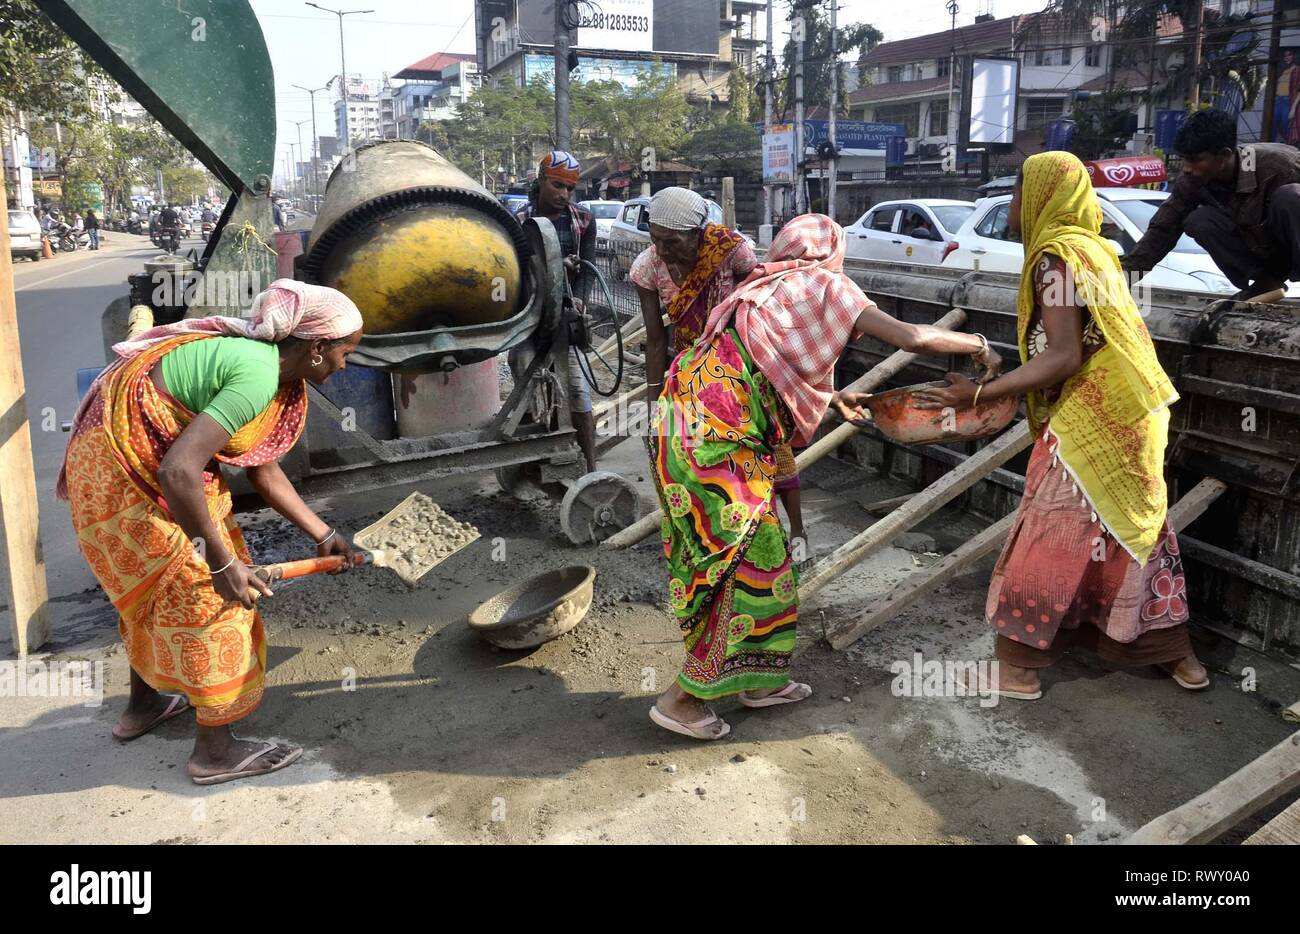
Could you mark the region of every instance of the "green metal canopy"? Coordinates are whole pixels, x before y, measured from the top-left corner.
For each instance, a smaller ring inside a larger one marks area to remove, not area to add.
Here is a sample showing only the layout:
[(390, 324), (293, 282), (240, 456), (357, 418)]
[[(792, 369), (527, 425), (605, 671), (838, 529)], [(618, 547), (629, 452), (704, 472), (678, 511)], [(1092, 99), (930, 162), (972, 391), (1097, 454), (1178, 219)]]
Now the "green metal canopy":
[(275, 108), (273, 72), (261, 28), (247, 0), (35, 0), (41, 9), (53, 20), (234, 193), (265, 187), (274, 168)]

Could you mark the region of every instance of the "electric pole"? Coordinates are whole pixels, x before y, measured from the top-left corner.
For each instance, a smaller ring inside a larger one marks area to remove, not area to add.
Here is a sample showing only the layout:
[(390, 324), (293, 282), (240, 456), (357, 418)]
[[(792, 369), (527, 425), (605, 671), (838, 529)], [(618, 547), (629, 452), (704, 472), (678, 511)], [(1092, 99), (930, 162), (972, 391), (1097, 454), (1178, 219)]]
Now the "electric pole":
[(830, 108), (828, 118), (828, 138), (831, 144), (832, 154), (829, 163), (829, 183), (827, 191), (826, 213), (833, 221), (836, 217), (836, 196), (838, 165), (838, 150), (836, 144), (836, 112), (838, 105), (838, 67), (837, 20), (838, 0), (831, 0), (830, 17)]
[[(773, 99), (775, 88), (775, 61), (773, 45), (774, 32), (773, 19), (773, 0), (767, 0), (766, 21), (764, 118), (765, 136), (771, 133), (773, 120)], [(763, 225), (768, 227), (772, 225), (773, 190), (772, 185), (765, 180), (764, 188)]]
[(555, 0), (554, 48), (554, 68), (556, 139), (556, 145), (559, 150), (569, 151), (571, 143), (570, 114), (569, 65), (569, 54), (570, 50), (568, 21), (569, 0)]
[[(308, 92), (311, 100), (312, 121), (312, 144), (311, 159), (312, 173), (311, 192), (314, 202), (318, 200), (319, 194), (318, 159), (318, 139), (316, 123), (316, 112), (314, 100), (314, 93), (328, 90), (329, 84), (323, 87), (312, 89), (297, 85), (292, 85), (292, 87)], [(313, 209), (317, 206), (313, 203)]]
[(351, 148), (351, 133), (349, 121), (348, 92), (348, 86), (345, 55), (343, 19), (347, 15), (373, 13), (373, 9), (344, 11), (327, 8), (306, 0), (306, 5), (338, 16), (339, 26), (341, 73), (341, 89), (343, 97), (343, 120), (344, 128), (342, 146), (344, 150)]
[(793, 25), (795, 36), (795, 125), (794, 168), (795, 196), (795, 214), (806, 214), (807, 207), (804, 183), (805, 174), (804, 97), (803, 75), (806, 22), (801, 12), (804, 8), (802, 4), (795, 8), (796, 14)]

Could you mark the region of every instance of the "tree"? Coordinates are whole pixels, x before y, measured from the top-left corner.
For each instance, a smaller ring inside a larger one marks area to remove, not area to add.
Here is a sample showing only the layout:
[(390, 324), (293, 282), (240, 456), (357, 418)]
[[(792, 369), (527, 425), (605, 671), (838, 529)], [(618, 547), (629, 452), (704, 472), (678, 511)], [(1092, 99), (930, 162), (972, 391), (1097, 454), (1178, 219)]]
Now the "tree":
[(1072, 110), (1074, 129), (1069, 150), (1084, 161), (1102, 158), (1114, 150), (1121, 149), (1130, 138), (1128, 119), (1131, 115), (1124, 109), (1130, 93), (1126, 88), (1093, 95), (1086, 100), (1075, 104)]
[(166, 200), (171, 203), (182, 202), (191, 202), (206, 195), (209, 187), (208, 172), (186, 165), (173, 165), (162, 170), (164, 188), (166, 193)]
[(588, 88), (583, 97), (584, 119), (590, 128), (592, 142), (613, 159), (641, 167), (648, 150), (652, 150), (655, 160), (662, 162), (677, 155), (685, 139), (688, 106), (674, 76), (657, 67), (640, 69), (634, 86), (624, 87), (616, 82), (604, 82), (595, 88)]
[[(1144, 102), (1172, 92), (1177, 85), (1208, 84), (1211, 92), (1226, 91), (1240, 96), (1240, 107), (1252, 107), (1264, 83), (1265, 73), (1258, 56), (1260, 41), (1252, 13), (1234, 15), (1206, 6), (1203, 12), (1201, 64), (1194, 76), (1191, 72), (1199, 0), (1068, 0), (1049, 0), (1047, 8), (1040, 14), (1026, 18), (1018, 39), (1020, 45), (1060, 45), (1062, 36), (1088, 35), (1111, 48), (1110, 75), (1127, 67), (1152, 76), (1152, 87), (1135, 95)], [(1183, 23), (1183, 34), (1173, 42), (1156, 42), (1158, 28), (1172, 17)], [(1175, 68), (1154, 67), (1153, 56), (1165, 56), (1172, 51), (1183, 52), (1183, 66)]]
[[(859, 55), (858, 69), (862, 71), (862, 58), (883, 40), (883, 33), (869, 24), (861, 23), (838, 26), (837, 54), (832, 62), (830, 22), (818, 0), (787, 0), (790, 11), (789, 20), (801, 16), (805, 24), (803, 96), (806, 108), (820, 107), (829, 109), (832, 68), (842, 89), (844, 85), (846, 65), (840, 56), (857, 51)], [(777, 81), (780, 91), (777, 98), (781, 103), (782, 118), (791, 118), (795, 109), (795, 86), (794, 75), (797, 47), (792, 35), (785, 48)], [(847, 95), (840, 93), (840, 113), (847, 113)]]
[(88, 80), (105, 76), (100, 68), (29, 0), (0, 0), (0, 116), (12, 117), (20, 111), (71, 121), (89, 115), (91, 111), (87, 87)]
[(761, 137), (758, 131), (748, 124), (734, 119), (728, 119), (703, 128), (692, 134), (682, 147), (682, 157), (694, 165), (707, 166), (721, 176), (740, 176), (757, 173), (760, 168)]

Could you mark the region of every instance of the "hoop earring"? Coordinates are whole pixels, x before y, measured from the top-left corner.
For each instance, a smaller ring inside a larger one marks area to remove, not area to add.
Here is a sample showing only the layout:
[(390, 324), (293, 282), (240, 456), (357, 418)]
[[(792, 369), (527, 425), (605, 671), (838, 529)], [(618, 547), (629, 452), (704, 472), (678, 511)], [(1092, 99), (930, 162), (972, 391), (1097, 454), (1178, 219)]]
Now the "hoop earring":
[(323, 357), (318, 354), (313, 356), (311, 360), (311, 364), (313, 367), (317, 367), (323, 364)]

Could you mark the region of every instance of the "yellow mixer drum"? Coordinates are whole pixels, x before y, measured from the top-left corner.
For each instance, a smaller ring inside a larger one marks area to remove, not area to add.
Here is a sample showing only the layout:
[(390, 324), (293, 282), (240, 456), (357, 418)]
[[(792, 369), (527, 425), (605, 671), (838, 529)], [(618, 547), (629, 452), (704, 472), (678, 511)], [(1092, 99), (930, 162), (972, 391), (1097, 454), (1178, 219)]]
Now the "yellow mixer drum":
[(302, 266), (309, 279), (339, 289), (353, 299), (363, 313), (366, 334), (389, 334), (493, 323), (508, 319), (520, 311), (526, 240), (506, 209), (487, 191), (425, 144), (405, 140), (376, 142), (360, 147), (332, 173)]

